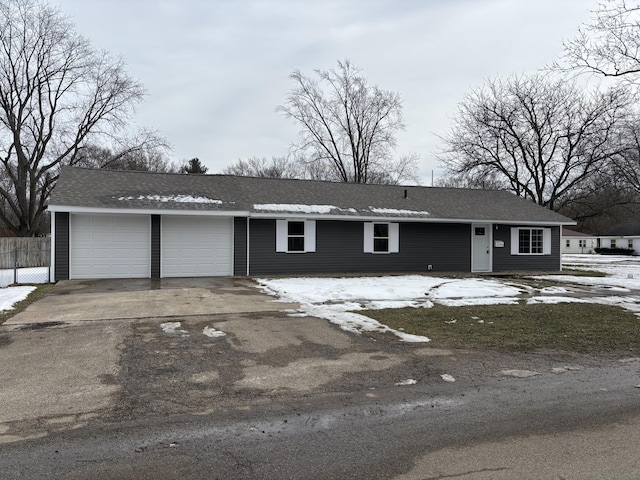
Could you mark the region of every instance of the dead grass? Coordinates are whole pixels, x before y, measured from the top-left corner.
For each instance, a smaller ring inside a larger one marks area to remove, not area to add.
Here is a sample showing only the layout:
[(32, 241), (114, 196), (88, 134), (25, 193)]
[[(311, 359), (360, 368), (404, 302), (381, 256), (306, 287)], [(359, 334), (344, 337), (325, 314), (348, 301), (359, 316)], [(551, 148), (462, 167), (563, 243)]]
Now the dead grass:
[(488, 348), (512, 351), (530, 351), (538, 349), (553, 349), (586, 353), (596, 353), (631, 351), (640, 352), (640, 319), (633, 313), (620, 307), (614, 306), (582, 303), (544, 304), (521, 304), (514, 305), (503, 305), (446, 307), (438, 304), (429, 309), (417, 309), (413, 308), (359, 311), (394, 329), (401, 329), (408, 333), (430, 337), (434, 346), (468, 348)]

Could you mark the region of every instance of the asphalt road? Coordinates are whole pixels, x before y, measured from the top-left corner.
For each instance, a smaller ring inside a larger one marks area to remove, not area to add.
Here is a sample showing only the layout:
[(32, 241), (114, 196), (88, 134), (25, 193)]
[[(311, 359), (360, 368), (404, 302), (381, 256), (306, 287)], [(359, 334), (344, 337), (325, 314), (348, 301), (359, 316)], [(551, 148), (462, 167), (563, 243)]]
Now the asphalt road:
[[(553, 351), (524, 354), (445, 349), (401, 342), (387, 336), (347, 334), (323, 319), (290, 317), (283, 307), (242, 280), (181, 279), (159, 282), (66, 282), (0, 328), (0, 479), (376, 479), (421, 480), (441, 478), (474, 479), (640, 479), (640, 360), (637, 352), (621, 352), (605, 358)], [(535, 376), (514, 377), (514, 372), (536, 372)], [(206, 335), (211, 329), (227, 333), (222, 337)], [(441, 375), (451, 375), (456, 381), (447, 383)]]
[(640, 388), (640, 359), (608, 360), (601, 366), (524, 378), (488, 375), (474, 381), (429, 383), (326, 394), (321, 393), (269, 402), (239, 404), (237, 408), (204, 415), (158, 416), (118, 422), (93, 422), (87, 426), (28, 441), (5, 445), (0, 448), (0, 476), (4, 479), (302, 479), (416, 479), (451, 478), (473, 479), (504, 478), (597, 478), (640, 479)]

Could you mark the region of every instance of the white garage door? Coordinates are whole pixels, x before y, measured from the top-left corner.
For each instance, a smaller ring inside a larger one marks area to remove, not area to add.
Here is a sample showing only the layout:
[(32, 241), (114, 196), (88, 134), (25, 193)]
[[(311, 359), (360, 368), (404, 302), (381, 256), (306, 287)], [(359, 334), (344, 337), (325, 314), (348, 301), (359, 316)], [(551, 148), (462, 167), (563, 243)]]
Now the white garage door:
[(162, 232), (161, 245), (162, 277), (217, 276), (227, 276), (232, 275), (232, 235), (233, 231), (231, 218), (193, 217), (184, 216), (163, 216), (161, 224)]
[(150, 278), (150, 217), (146, 215), (89, 215), (71, 214), (70, 219), (70, 279), (97, 278)]

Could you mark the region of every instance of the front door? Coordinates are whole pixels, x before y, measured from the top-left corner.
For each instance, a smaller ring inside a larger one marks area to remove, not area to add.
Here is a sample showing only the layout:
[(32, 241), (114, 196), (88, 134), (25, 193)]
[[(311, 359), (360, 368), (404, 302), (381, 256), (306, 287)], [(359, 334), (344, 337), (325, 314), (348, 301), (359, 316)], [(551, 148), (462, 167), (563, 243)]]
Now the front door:
[(491, 235), (492, 233), (490, 224), (472, 224), (472, 272), (491, 272)]

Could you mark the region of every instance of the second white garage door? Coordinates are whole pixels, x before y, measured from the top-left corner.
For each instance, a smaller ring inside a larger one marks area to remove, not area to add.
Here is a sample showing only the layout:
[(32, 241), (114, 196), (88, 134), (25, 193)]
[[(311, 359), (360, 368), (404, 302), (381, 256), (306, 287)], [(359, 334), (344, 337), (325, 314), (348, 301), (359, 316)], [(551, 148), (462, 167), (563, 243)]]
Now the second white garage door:
[(232, 237), (233, 231), (231, 218), (223, 218), (176, 216), (163, 216), (161, 223), (161, 249), (162, 277), (219, 276), (228, 276), (233, 274), (232, 251)]

